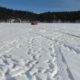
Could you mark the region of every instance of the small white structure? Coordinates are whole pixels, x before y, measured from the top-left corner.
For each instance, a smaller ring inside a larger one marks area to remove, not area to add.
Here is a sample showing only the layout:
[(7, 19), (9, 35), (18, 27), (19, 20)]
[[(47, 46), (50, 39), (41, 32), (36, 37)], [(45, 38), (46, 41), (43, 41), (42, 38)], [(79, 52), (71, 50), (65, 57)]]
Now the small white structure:
[(19, 18), (15, 18), (17, 19), (12, 19), (8, 20), (8, 22), (13, 23), (21, 23), (21, 19)]

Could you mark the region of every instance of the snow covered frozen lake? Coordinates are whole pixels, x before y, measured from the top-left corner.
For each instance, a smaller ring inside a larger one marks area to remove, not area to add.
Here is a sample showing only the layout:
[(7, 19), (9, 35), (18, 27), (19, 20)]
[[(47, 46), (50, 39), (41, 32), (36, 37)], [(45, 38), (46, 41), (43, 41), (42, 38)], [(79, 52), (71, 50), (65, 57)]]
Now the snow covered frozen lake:
[(80, 80), (80, 24), (76, 23), (75, 24), (71, 23), (40, 23), (37, 25), (32, 25), (28, 23), (0, 23), (0, 80)]

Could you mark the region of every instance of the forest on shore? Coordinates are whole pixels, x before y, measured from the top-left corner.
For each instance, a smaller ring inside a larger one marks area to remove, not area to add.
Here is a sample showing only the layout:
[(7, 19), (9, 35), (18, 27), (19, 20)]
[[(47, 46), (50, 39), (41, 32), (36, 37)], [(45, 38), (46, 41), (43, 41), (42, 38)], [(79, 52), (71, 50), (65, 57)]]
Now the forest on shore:
[(32, 21), (43, 22), (51, 22), (49, 23), (56, 22), (76, 22), (80, 23), (80, 11), (72, 11), (58, 12), (50, 12), (38, 13), (40, 14), (28, 11), (15, 10), (2, 7), (0, 7), (0, 22), (12, 22), (10, 21), (17, 22), (28, 22)]

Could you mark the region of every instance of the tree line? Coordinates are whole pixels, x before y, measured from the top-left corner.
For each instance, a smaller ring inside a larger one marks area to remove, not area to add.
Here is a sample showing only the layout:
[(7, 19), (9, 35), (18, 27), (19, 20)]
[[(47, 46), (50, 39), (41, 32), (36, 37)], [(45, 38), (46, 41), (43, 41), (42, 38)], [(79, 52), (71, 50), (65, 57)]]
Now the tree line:
[(40, 13), (38, 14), (33, 12), (27, 11), (15, 10), (6, 8), (0, 7), (0, 22), (8, 22), (12, 20), (12, 19), (17, 20), (21, 20), (21, 22), (25, 22), (24, 21), (28, 22), (32, 21), (45, 22), (80, 22), (80, 11), (73, 11), (59, 12), (48, 12)]

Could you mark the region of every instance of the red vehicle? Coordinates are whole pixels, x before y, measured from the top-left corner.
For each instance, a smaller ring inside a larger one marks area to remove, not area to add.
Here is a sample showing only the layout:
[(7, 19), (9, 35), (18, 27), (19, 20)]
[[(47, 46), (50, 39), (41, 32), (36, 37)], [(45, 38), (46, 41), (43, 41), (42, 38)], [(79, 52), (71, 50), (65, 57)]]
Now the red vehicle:
[(37, 22), (36, 21), (32, 21), (31, 24), (32, 25), (37, 25)]

